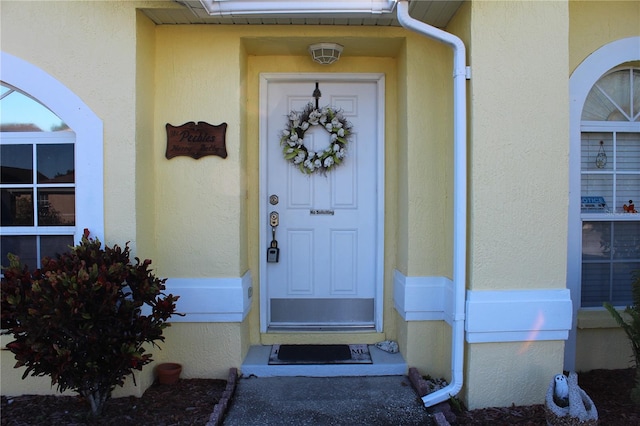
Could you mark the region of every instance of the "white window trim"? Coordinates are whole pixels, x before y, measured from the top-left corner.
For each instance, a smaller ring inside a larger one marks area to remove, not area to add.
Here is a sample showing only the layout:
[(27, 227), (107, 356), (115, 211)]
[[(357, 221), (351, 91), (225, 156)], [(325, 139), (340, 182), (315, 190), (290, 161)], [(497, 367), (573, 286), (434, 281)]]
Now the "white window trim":
[(583, 106), (591, 89), (600, 78), (611, 69), (627, 62), (640, 60), (640, 37), (630, 37), (609, 43), (595, 51), (580, 64), (570, 77), (570, 145), (569, 168), (569, 202), (568, 225), (567, 272), (567, 287), (570, 291), (573, 306), (572, 325), (569, 337), (565, 344), (565, 358), (564, 369), (571, 371), (575, 369), (577, 326), (578, 311), (581, 303), (581, 249), (582, 243), (580, 211), (580, 181), (581, 119)]
[(74, 241), (79, 242), (82, 237), (84, 228), (88, 228), (92, 236), (104, 241), (103, 153), (103, 123), (98, 117), (82, 100), (63, 84), (39, 68), (19, 58), (4, 52), (0, 52), (0, 80), (9, 84), (32, 96), (47, 107), (72, 129), (76, 133), (75, 150), (76, 205), (76, 222)]

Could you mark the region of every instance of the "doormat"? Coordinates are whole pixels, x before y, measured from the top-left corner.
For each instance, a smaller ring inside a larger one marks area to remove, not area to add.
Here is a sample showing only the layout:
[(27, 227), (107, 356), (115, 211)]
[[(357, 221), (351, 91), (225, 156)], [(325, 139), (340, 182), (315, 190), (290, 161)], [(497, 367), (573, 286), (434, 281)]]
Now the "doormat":
[(269, 365), (293, 365), (316, 364), (371, 364), (372, 362), (369, 350), (368, 345), (364, 344), (336, 345), (279, 345), (277, 344), (272, 346), (271, 353), (269, 359)]

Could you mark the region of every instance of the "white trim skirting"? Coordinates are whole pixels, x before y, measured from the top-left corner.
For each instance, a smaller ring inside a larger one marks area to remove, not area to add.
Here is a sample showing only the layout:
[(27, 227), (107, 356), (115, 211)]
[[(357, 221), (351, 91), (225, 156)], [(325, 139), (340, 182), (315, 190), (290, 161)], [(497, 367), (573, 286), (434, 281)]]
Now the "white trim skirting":
[(453, 312), (453, 282), (449, 279), (445, 277), (408, 277), (394, 269), (394, 305), (399, 314), (407, 321), (417, 321), (444, 320), (451, 325)]
[(242, 277), (222, 278), (168, 278), (165, 284), (166, 288), (165, 293), (180, 296), (176, 304), (176, 311), (186, 316), (179, 316), (175, 315), (171, 317), (171, 322), (242, 322), (247, 315), (251, 307), (252, 293), (252, 278), (249, 270)]
[[(566, 340), (571, 327), (572, 313), (572, 305), (569, 289), (538, 289), (532, 290), (478, 291), (467, 291), (465, 320), (466, 342), (473, 343), (562, 340)], [(405, 321), (422, 321), (443, 320), (452, 325), (453, 285), (451, 280), (445, 277), (407, 277), (396, 270), (394, 274), (394, 306)]]

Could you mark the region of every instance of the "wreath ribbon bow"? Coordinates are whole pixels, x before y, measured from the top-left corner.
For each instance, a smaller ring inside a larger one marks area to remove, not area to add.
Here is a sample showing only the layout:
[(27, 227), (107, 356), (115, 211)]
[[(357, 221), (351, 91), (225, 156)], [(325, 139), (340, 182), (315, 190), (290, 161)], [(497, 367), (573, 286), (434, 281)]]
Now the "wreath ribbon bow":
[[(320, 109), (315, 108), (310, 102), (302, 111), (291, 111), (288, 117), (287, 127), (283, 130), (280, 141), (285, 159), (297, 167), (302, 172), (306, 174), (320, 173), (325, 174), (342, 162), (346, 155), (346, 146), (350, 142), (349, 138), (352, 128), (350, 123), (344, 118), (342, 111), (326, 106)], [(311, 151), (304, 144), (304, 136), (306, 131), (313, 126), (322, 126), (330, 135), (330, 144), (322, 151)]]

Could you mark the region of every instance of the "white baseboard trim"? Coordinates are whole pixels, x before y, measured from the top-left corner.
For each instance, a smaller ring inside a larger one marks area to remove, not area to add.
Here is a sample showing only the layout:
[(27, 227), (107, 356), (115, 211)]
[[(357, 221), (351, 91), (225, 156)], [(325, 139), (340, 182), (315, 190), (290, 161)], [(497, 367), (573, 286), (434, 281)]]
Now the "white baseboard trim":
[[(566, 340), (571, 327), (572, 315), (572, 303), (569, 289), (537, 289), (531, 290), (480, 291), (467, 291), (466, 296), (465, 329), (467, 343), (473, 343), (562, 340)], [(394, 307), (405, 321), (426, 321), (443, 320), (452, 325), (453, 305), (453, 282), (445, 277), (407, 277), (395, 269), (394, 274)]]
[(449, 279), (445, 277), (434, 276), (418, 277), (409, 277), (405, 276), (400, 272), (394, 269), (394, 305), (397, 311), (405, 321), (420, 321), (443, 320), (452, 325), (453, 307), (453, 282)]
[(467, 291), (466, 302), (466, 341), (470, 343), (560, 340), (566, 340), (572, 323), (572, 304), (569, 289), (539, 289), (535, 290), (477, 291)]
[(172, 316), (169, 322), (242, 322), (251, 308), (252, 292), (252, 278), (249, 270), (242, 277), (224, 278), (168, 278), (165, 284), (166, 288), (165, 293), (180, 296), (180, 298), (176, 303), (176, 311), (186, 316)]

